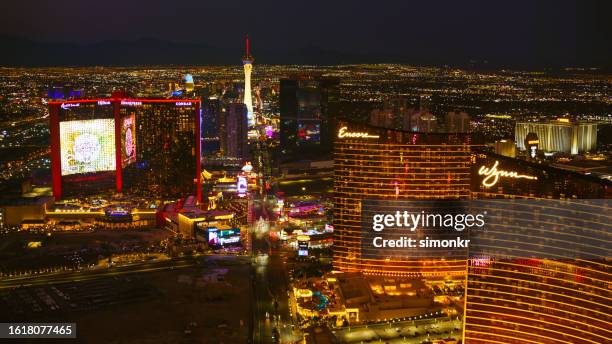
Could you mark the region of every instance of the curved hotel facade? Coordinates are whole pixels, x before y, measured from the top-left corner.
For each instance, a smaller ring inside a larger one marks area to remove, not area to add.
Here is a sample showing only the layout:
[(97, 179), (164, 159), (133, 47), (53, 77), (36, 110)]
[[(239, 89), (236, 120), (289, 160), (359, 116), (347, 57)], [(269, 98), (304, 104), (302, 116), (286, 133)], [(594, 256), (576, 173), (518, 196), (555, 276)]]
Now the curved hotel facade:
[(358, 271), (367, 274), (396, 276), (429, 275), (443, 276), (448, 275), (465, 275), (466, 259), (444, 260), (434, 257), (427, 259), (396, 259), (365, 251), (361, 244), (363, 238), (361, 218), (362, 207), (366, 201), (470, 199), (470, 138), (468, 134), (446, 134), (409, 132), (344, 122), (340, 121), (337, 126), (334, 148), (334, 257), (334, 268), (343, 271)]
[[(612, 251), (608, 245), (612, 240), (611, 192), (612, 183), (596, 178), (486, 152), (474, 151), (472, 174), (472, 203), (487, 211), (492, 218), (485, 235), (472, 239), (467, 279), (464, 343), (605, 343), (612, 335), (612, 296), (610, 280)], [(501, 177), (492, 183), (484, 172), (493, 167), (498, 171), (514, 173), (511, 177)]]
[[(611, 259), (612, 223), (610, 201), (612, 183), (592, 177), (470, 148), (469, 136), (462, 134), (421, 134), (340, 122), (337, 127), (334, 151), (335, 168), (334, 183), (335, 194), (334, 223), (334, 268), (341, 271), (395, 277), (413, 277), (437, 280), (442, 278), (465, 279), (466, 293), (463, 317), (463, 343), (551, 343), (605, 343), (612, 337), (612, 291), (610, 281), (612, 270)], [(462, 257), (446, 258), (413, 254), (393, 255), (393, 250), (368, 251), (363, 242), (368, 233), (362, 213), (398, 209), (402, 201), (444, 200), (469, 200), (470, 213), (488, 213), (487, 230), (471, 238), (469, 251)]]
[(565, 121), (563, 119), (559, 120), (542, 123), (538, 122), (517, 122), (515, 129), (515, 140), (517, 145), (520, 150), (526, 150), (525, 140), (528, 134), (531, 133), (537, 134), (539, 149), (548, 152), (563, 152), (573, 154), (588, 152), (595, 149), (597, 145), (597, 124), (593, 123), (585, 123)]
[(514, 344), (535, 343), (553, 344), (558, 343), (607, 343), (612, 333), (612, 291), (610, 287), (610, 274), (612, 270), (609, 260), (612, 255), (609, 243), (612, 238), (612, 214), (609, 200), (547, 200), (504, 199), (480, 201), (496, 224), (487, 226), (486, 235), (471, 240), (466, 294), (464, 339), (466, 343), (510, 343)]

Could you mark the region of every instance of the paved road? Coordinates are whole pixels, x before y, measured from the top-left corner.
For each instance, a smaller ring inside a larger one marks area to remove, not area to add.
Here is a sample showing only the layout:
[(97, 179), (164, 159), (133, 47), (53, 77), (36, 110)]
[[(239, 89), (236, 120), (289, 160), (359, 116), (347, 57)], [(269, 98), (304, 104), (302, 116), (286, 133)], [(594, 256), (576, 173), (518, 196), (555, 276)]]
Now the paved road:
[(7, 278), (0, 280), (0, 289), (14, 288), (21, 286), (29, 286), (66, 283), (92, 280), (110, 277), (127, 274), (152, 272), (192, 267), (201, 263), (199, 257), (182, 257), (168, 260), (151, 261), (140, 263), (135, 263), (103, 269), (58, 272), (54, 273)]
[[(255, 326), (253, 338), (255, 343), (291, 343), (298, 339), (293, 333), (292, 320), (289, 308), (288, 292), (289, 284), (286, 265), (288, 252), (272, 247), (266, 236), (259, 238), (253, 237), (253, 250), (255, 254), (254, 263), (254, 278), (253, 282), (255, 303), (254, 312), (254, 322)], [(275, 328), (279, 331), (274, 333)]]
[[(287, 293), (289, 284), (286, 266), (286, 253), (271, 246), (268, 235), (259, 236), (253, 234), (252, 241), (254, 258), (253, 291), (254, 295), (253, 320), (254, 325), (253, 332), (253, 343), (292, 343), (302, 338), (293, 335), (292, 326)], [(251, 211), (256, 222), (260, 217), (268, 221), (275, 221), (275, 215), (272, 209), (274, 201), (266, 197), (265, 188), (265, 181), (270, 179), (270, 156), (266, 148), (258, 141), (253, 152), (253, 158), (255, 170), (262, 173), (258, 183), (258, 190), (250, 195), (254, 197), (251, 203)]]
[[(272, 295), (268, 279), (269, 272), (268, 267), (269, 257), (267, 256), (268, 248), (264, 239), (253, 238), (253, 247), (256, 255), (254, 261), (254, 274), (253, 278), (254, 298), (254, 315), (254, 330), (253, 337), (255, 343), (275, 343), (272, 339), (272, 334), (271, 319), (273, 314)], [(265, 252), (258, 256), (257, 252)]]
[(290, 306), (288, 293), (289, 285), (289, 276), (287, 270), (287, 259), (288, 251), (273, 249), (270, 261), (270, 282), (275, 300), (278, 306), (274, 308), (278, 319), (276, 326), (279, 330), (282, 343), (292, 343), (302, 338), (301, 334), (294, 332), (293, 319), (290, 310)]

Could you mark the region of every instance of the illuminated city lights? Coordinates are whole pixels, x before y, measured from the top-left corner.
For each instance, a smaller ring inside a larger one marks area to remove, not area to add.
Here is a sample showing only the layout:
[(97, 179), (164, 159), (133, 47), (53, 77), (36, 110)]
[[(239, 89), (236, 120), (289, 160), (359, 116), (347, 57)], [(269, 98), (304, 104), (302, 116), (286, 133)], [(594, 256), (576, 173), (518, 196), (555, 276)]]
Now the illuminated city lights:
[[(610, 288), (612, 168), (612, 100), (606, 41), (588, 1), (576, 8), (559, 3), (553, 16), (545, 16), (551, 4), (509, 4), (500, 11), (500, 6), (452, 5), (452, 17), (465, 21), (448, 20), (448, 7), (418, 2), (392, 5), (382, 2), (346, 13), (346, 6), (331, 2), (295, 9), (290, 5), (219, 6), (186, 0), (179, 17), (149, 2), (134, 11), (112, 10), (113, 26), (84, 6), (28, 6), (29, 18), (20, 18), (19, 2), (7, 2), (1, 40), (12, 53), (0, 55), (0, 319), (13, 333), (0, 326), (0, 339), (20, 334), (34, 337), (41, 324), (70, 330), (79, 343), (141, 342), (284, 343), (524, 344), (605, 343), (612, 337), (612, 292)], [(257, 32), (258, 65), (255, 69), (249, 30)], [(403, 15), (412, 25), (389, 25)], [(506, 22), (509, 17), (521, 25), (485, 25)], [(486, 41), (475, 26), (486, 28)]]

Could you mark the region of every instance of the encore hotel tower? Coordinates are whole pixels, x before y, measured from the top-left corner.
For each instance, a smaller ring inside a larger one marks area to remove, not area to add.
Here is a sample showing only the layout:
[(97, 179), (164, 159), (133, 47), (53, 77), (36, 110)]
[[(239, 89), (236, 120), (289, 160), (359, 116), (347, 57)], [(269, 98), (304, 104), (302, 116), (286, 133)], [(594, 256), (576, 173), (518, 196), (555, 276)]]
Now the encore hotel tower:
[(397, 276), (410, 276), (418, 273), (427, 276), (465, 276), (466, 258), (456, 260), (425, 259), (398, 259), (380, 256), (378, 252), (366, 252), (361, 244), (363, 239), (361, 212), (365, 201), (437, 200), (464, 200), (470, 198), (470, 136), (465, 133), (423, 133), (402, 131), (339, 121), (335, 135), (334, 154), (334, 228), (335, 232), (333, 261), (335, 269), (343, 271), (358, 271), (367, 274)]
[(106, 99), (85, 99), (49, 102), (51, 146), (51, 165), (54, 197), (58, 200), (65, 197), (109, 191), (128, 192), (132, 194), (155, 195), (162, 197), (182, 197), (195, 194), (201, 202), (200, 171), (200, 101), (184, 99), (135, 99), (126, 97), (114, 96)]

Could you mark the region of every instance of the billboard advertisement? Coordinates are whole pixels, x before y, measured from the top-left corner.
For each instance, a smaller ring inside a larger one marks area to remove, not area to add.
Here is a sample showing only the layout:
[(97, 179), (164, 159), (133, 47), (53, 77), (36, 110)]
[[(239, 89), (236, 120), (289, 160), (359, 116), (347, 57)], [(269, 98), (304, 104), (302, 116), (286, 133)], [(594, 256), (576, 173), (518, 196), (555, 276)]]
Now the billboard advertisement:
[(60, 142), (61, 164), (61, 172), (62, 176), (75, 174), (115, 170), (116, 166), (115, 155), (115, 142), (114, 119), (94, 119), (92, 120), (81, 120), (60, 122)]
[(122, 168), (124, 168), (132, 163), (136, 162), (136, 143), (135, 120), (135, 115), (132, 111), (128, 116), (123, 117), (122, 121), (121, 132), (121, 144)]
[(224, 246), (227, 244), (235, 244), (240, 243), (240, 229), (238, 228), (225, 229), (221, 230), (216, 227), (208, 227), (207, 230), (207, 241), (210, 246)]
[(299, 122), (298, 125), (297, 139), (299, 144), (313, 143), (316, 144), (320, 143), (320, 134), (321, 130), (319, 122)]
[(308, 251), (309, 245), (308, 241), (298, 241), (298, 256), (302, 257), (307, 256), (308, 256)]
[(238, 176), (237, 181), (237, 194), (242, 197), (242, 196), (246, 195), (248, 188), (248, 183), (247, 179), (243, 176)]

